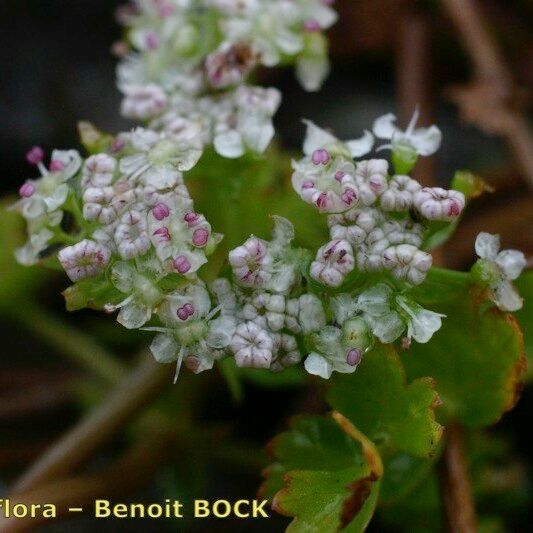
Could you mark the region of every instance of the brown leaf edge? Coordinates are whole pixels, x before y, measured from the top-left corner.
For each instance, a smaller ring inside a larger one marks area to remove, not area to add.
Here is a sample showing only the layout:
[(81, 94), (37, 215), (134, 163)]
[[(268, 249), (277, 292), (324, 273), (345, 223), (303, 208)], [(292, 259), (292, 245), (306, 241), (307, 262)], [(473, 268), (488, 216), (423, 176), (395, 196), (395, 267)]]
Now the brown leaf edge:
[[(361, 443), (364, 456), (370, 471), (369, 475), (355, 481), (346, 487), (350, 492), (343, 505), (339, 530), (343, 529), (355, 518), (362, 508), (371, 493), (372, 484), (380, 479), (384, 470), (382, 461), (378, 451), (374, 444), (345, 417), (337, 411), (332, 411), (331, 416), (344, 432), (357, 441)], [(279, 503), (280, 497), (289, 489), (292, 479), (290, 472), (284, 475), (284, 483), (285, 487), (279, 491), (273, 498), (271, 507), (276, 512), (284, 516), (293, 517)], [(275, 445), (276, 437), (267, 446), (267, 451), (271, 453)], [(267, 482), (265, 481), (261, 486), (259, 490), (259, 497), (264, 494)], [(262, 475), (267, 478), (269, 471), (269, 466), (263, 470)]]

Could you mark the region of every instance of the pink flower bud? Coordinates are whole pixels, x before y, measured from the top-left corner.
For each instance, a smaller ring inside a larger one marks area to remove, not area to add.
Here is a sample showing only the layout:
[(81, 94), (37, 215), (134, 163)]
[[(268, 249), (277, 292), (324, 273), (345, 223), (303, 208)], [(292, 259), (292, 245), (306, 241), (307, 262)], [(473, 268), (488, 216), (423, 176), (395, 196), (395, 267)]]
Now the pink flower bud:
[(201, 228), (196, 230), (195, 231), (193, 235), (193, 244), (197, 247), (202, 247), (206, 245), (208, 241), (209, 237), (209, 232), (206, 228)]
[(342, 195), (342, 199), (345, 204), (350, 206), (353, 202), (357, 200), (357, 194), (354, 190), (350, 189), (346, 189)]
[(42, 148), (38, 146), (35, 146), (30, 149), (26, 155), (26, 159), (28, 163), (32, 165), (36, 165), (42, 162), (44, 158), (44, 152)]
[(162, 237), (160, 238), (164, 241), (169, 241), (171, 238), (169, 231), (167, 227), (162, 227), (158, 229), (152, 234), (155, 236)]
[(163, 220), (164, 219), (169, 216), (170, 212), (168, 205), (162, 202), (158, 203), (152, 210), (152, 212), (155, 218), (159, 221)]
[(25, 183), (20, 187), (19, 192), (20, 196), (24, 198), (28, 198), (32, 196), (35, 192), (35, 187), (33, 184), (29, 183)]
[(200, 218), (200, 216), (193, 212), (189, 212), (191, 213), (187, 213), (184, 217), (184, 220), (187, 222), (189, 227), (193, 227), (197, 223)]
[(49, 169), (52, 172), (61, 172), (65, 167), (64, 163), (58, 160), (55, 160), (51, 161)]
[(184, 256), (179, 256), (173, 261), (173, 265), (175, 269), (176, 270), (181, 274), (185, 274), (190, 271), (191, 267), (191, 264), (189, 260)]

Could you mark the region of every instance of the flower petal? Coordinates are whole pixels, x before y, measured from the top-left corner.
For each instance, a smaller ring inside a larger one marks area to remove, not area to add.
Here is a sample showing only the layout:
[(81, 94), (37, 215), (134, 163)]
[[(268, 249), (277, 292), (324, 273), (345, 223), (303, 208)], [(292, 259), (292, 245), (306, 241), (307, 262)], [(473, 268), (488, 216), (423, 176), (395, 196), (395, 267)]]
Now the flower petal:
[(518, 278), (526, 266), (527, 264), (526, 258), (522, 252), (517, 250), (504, 250), (498, 254), (495, 261), (498, 265), (506, 278), (509, 280), (514, 280)]
[(475, 249), (476, 253), (480, 258), (487, 259), (495, 260), (497, 256), (498, 252), (500, 248), (500, 239), (499, 235), (494, 235), (484, 232), (478, 233), (475, 243)]
[(172, 336), (167, 334), (157, 334), (150, 345), (150, 349), (156, 361), (163, 364), (167, 364), (176, 361), (178, 357), (178, 345)]
[(397, 128), (395, 124), (396, 120), (396, 116), (392, 113), (388, 113), (378, 118), (374, 121), (373, 128), (373, 132), (378, 138), (391, 140)]
[(306, 359), (304, 363), (304, 367), (308, 373), (313, 375), (317, 375), (325, 379), (329, 379), (333, 371), (333, 367), (331, 363), (327, 361), (324, 357), (318, 354), (313, 352)]
[(523, 307), (523, 300), (514, 286), (510, 281), (504, 280), (498, 286), (494, 288), (493, 293), (494, 301), (500, 310), (511, 312), (517, 311)]
[(374, 137), (371, 132), (365, 130), (363, 136), (358, 139), (350, 140), (345, 143), (352, 157), (355, 158), (361, 157), (367, 154), (371, 151), (374, 144)]
[(316, 150), (335, 144), (339, 142), (335, 136), (323, 129), (317, 126), (312, 122), (308, 120), (302, 120), (307, 127), (303, 150), (306, 155), (311, 155)]
[(216, 135), (214, 139), (214, 146), (216, 151), (221, 155), (228, 158), (237, 158), (242, 156), (245, 152), (241, 136), (237, 130), (230, 130), (224, 133)]

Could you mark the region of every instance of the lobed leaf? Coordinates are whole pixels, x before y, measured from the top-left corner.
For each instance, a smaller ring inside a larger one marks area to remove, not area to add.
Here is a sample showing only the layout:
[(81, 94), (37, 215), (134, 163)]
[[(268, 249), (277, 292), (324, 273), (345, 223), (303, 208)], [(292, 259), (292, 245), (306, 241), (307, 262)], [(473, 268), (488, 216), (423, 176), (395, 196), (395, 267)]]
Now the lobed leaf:
[[(407, 385), (405, 373), (401, 360), (392, 346), (379, 345), (364, 357), (356, 372), (352, 374), (337, 374), (332, 380), (332, 384), (327, 398), (331, 405), (350, 419), (352, 423), (380, 447), (393, 452), (402, 451), (418, 457), (430, 457), (434, 452), (444, 429), (436, 422), (434, 410), (440, 401), (431, 378), (421, 378)], [(429, 370), (426, 375), (431, 375)]]

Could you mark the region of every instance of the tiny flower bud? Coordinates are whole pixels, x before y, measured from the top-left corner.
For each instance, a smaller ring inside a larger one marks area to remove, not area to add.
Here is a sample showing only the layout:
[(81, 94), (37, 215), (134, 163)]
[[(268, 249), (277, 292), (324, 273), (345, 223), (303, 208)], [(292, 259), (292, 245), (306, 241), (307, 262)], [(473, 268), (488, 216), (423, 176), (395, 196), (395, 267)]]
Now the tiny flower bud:
[(159, 46), (159, 39), (158, 35), (154, 32), (149, 32), (146, 36), (146, 42), (145, 40), (146, 47), (150, 50), (154, 50), (158, 48)]
[(173, 261), (173, 265), (176, 270), (181, 274), (186, 274), (191, 268), (191, 264), (189, 260), (184, 256), (179, 256)]
[(318, 21), (314, 19), (310, 19), (304, 23), (304, 30), (307, 32), (317, 32), (321, 30), (321, 27)]
[(199, 247), (203, 247), (207, 244), (209, 237), (209, 232), (207, 229), (203, 228), (198, 228), (200, 229), (195, 230), (193, 236), (193, 242), (194, 246)]
[(164, 219), (169, 216), (170, 212), (169, 208), (167, 204), (161, 202), (161, 203), (156, 204), (152, 210), (152, 212), (155, 218), (159, 221), (163, 220)]

